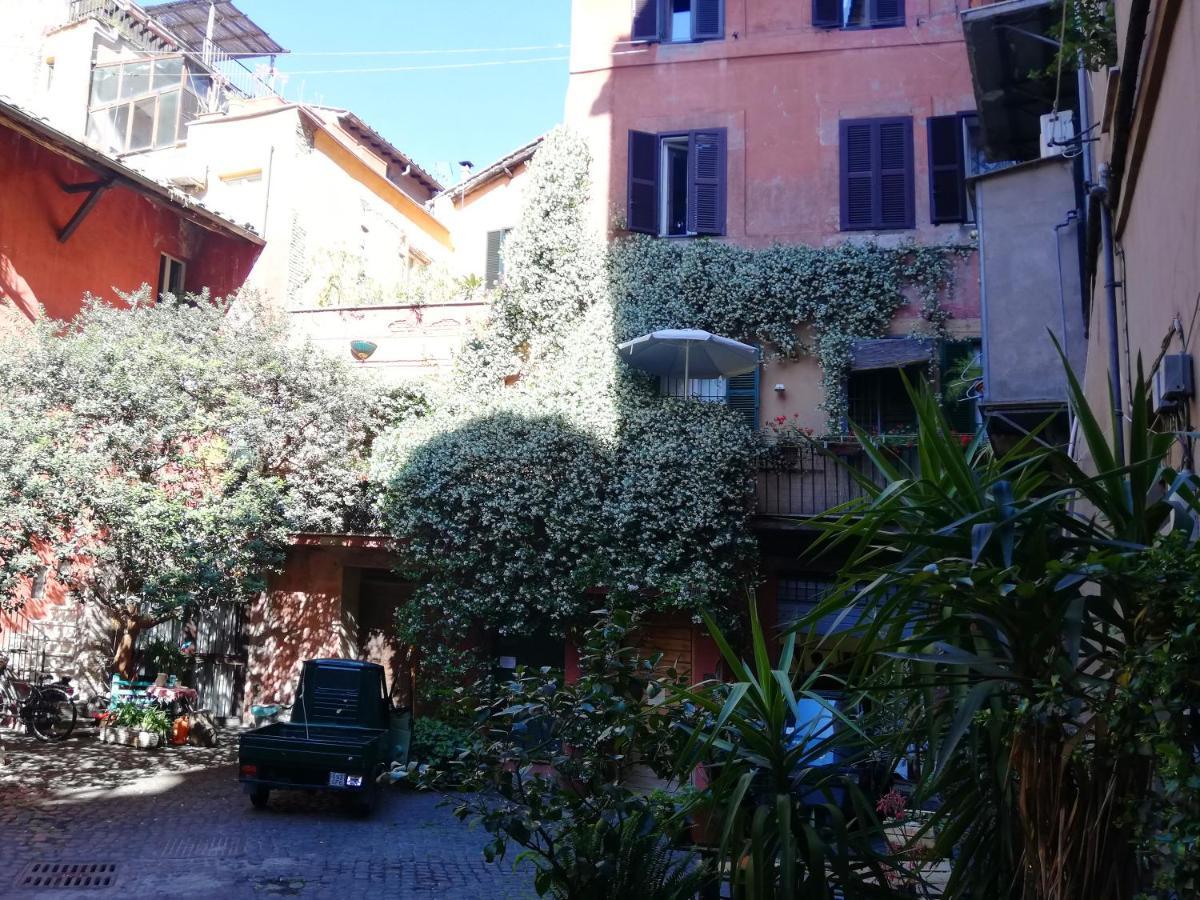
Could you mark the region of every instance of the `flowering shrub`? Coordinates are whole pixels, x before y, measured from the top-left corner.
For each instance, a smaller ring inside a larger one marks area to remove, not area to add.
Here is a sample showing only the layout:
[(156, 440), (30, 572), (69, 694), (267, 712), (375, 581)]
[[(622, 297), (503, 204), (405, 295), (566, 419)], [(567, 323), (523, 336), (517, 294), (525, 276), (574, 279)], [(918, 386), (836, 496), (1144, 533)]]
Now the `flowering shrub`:
[(764, 424), (764, 436), (771, 442), (777, 445), (787, 445), (796, 446), (811, 438), (814, 433), (814, 429), (800, 424), (798, 413), (793, 413), (791, 417), (780, 415), (768, 420)]
[(896, 312), (916, 293), (926, 330), (941, 336), (948, 316), (939, 299), (951, 288), (953, 256), (971, 251), (966, 247), (905, 245), (891, 250), (871, 244), (843, 243), (832, 247), (774, 246), (758, 251), (709, 240), (667, 241), (633, 235), (612, 244), (609, 265), (618, 341), (662, 328), (702, 328), (737, 339), (759, 342), (790, 358), (806, 352), (815, 356), (823, 369), (824, 407), (831, 431), (840, 430), (847, 410), (845, 382), (855, 340), (884, 336)]
[(754, 554), (749, 525), (753, 436), (724, 405), (659, 399), (655, 384), (618, 360), (601, 238), (584, 223), (589, 159), (583, 140), (561, 129), (548, 136), (530, 168), (527, 206), (505, 248), (506, 273), (489, 323), (464, 345), (449, 376), (429, 391), (430, 414), (390, 430), (377, 445), (372, 471), (382, 487), (381, 514), (386, 528), (406, 549), (406, 566), (421, 586), (401, 616), (403, 630), (427, 646), (432, 626), (442, 631), (430, 665), (464, 665), (454, 651), (475, 623), (518, 635), (546, 625), (561, 631), (596, 605), (588, 590), (602, 587), (613, 601), (642, 608), (699, 608), (727, 597)]

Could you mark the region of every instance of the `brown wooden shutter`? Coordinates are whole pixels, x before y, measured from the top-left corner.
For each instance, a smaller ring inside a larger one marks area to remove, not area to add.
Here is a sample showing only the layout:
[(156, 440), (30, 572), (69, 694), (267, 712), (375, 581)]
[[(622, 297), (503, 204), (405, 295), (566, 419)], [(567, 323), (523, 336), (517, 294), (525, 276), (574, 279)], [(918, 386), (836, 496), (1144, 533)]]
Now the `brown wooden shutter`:
[(700, 235), (723, 235), (725, 231), (726, 179), (726, 129), (709, 129), (689, 132), (687, 222), (688, 232)]
[(812, 0), (812, 23), (814, 27), (827, 28), (839, 28), (842, 23), (842, 0)]
[(871, 27), (884, 27), (901, 26), (905, 24), (905, 7), (904, 0), (870, 0), (871, 22)]
[(659, 137), (655, 134), (630, 130), (628, 153), (628, 183), (627, 228), (631, 231), (657, 235), (659, 230)]
[(927, 124), (931, 222), (938, 224), (964, 221), (966, 207), (961, 117), (957, 115), (929, 117)]
[(843, 120), (840, 124), (841, 192), (841, 226), (843, 230), (869, 229), (876, 227), (875, 204), (874, 200), (875, 188), (875, 129), (870, 120)]
[(879, 173), (878, 180), (879, 194), (878, 227), (882, 229), (915, 228), (912, 152), (912, 118), (890, 120), (881, 120), (878, 124)]
[(660, 12), (662, 5), (661, 0), (633, 0), (633, 19), (631, 31), (631, 37), (633, 41), (660, 41), (662, 36), (662, 18)]
[(710, 40), (723, 38), (723, 10), (724, 0), (693, 0), (692, 12), (693, 18), (692, 36), (694, 40)]

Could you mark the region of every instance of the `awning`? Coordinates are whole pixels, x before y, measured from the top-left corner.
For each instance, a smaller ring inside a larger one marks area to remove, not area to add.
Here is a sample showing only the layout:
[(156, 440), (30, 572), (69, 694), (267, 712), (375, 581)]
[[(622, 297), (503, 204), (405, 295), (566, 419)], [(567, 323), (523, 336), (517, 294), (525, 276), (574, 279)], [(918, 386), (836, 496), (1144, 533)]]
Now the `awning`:
[[(1056, 94), (1055, 76), (1039, 74), (1050, 70), (1058, 48), (1057, 35), (1062, 10), (1050, 0), (1003, 0), (997, 3), (962, 12), (963, 33), (970, 65), (986, 155), (992, 161), (1032, 159), (1040, 155), (1040, 117), (1052, 110)], [(1073, 71), (1063, 71), (1059, 109), (1073, 109), (1076, 104), (1076, 79)]]
[(208, 19), (211, 6), (214, 20), (212, 41), (231, 57), (242, 58), (283, 54), (288, 52), (245, 14), (238, 10), (230, 0), (170, 0), (166, 2), (143, 6), (150, 16), (173, 33), (191, 49), (198, 51), (202, 49), (207, 30)]
[(853, 371), (863, 371), (892, 368), (899, 368), (929, 362), (933, 356), (933, 342), (927, 339), (905, 338), (886, 338), (882, 339), (867, 339), (855, 341), (853, 345), (851, 367)]

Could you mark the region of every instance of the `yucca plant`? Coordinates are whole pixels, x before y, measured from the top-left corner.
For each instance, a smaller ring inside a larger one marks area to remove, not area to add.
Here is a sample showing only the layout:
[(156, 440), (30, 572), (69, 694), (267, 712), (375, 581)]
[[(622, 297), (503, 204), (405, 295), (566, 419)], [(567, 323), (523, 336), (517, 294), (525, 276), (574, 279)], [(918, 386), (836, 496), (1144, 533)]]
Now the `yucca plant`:
[[(796, 664), (796, 634), (787, 635), (774, 663), (753, 596), (749, 605), (749, 641), (753, 660), (743, 661), (710, 615), (704, 617), (732, 678), (730, 684), (705, 684), (675, 692), (675, 700), (694, 708), (688, 741), (679, 756), (679, 776), (684, 777), (700, 764), (717, 774), (702, 802), (717, 813), (721, 823), (720, 856), (729, 873), (734, 897), (746, 900), (888, 896), (886, 859), (877, 852), (882, 832), (874, 810), (850, 773), (855, 764), (870, 765), (870, 740), (817, 686), (830, 677), (819, 668), (806, 671)], [(824, 712), (803, 723), (795, 719), (800, 701)]]
[(1060, 448), (1042, 446), (1034, 435), (1003, 455), (993, 452), (981, 434), (964, 449), (931, 395), (909, 388), (919, 423), (916, 469), (898, 464), (860, 431), (857, 436), (883, 478), (861, 480), (866, 495), (826, 526), (822, 545), (842, 543), (850, 552), (839, 589), (800, 626), (809, 629), (841, 608), (860, 608), (853, 636), (863, 648), (850, 674), (848, 688), (900, 714), (890, 742), (897, 757), (914, 746), (927, 748), (931, 763), (922, 773), (918, 798), (937, 797), (941, 804), (932, 820), (942, 854), (956, 854), (948, 891), (951, 896), (1056, 898), (1133, 897), (1145, 879), (1137, 861), (1135, 806), (1153, 783), (1153, 766), (1136, 739), (1137, 721), (1109, 719), (1126, 648), (1138, 640), (1147, 584), (1137, 564), (1174, 513), (1196, 509), (1191, 483), (1166, 465), (1173, 436), (1155, 429), (1140, 365), (1128, 422), (1128, 459), (1120, 460), (1068, 368), (1069, 393), (1083, 443), (1098, 473), (1088, 474)]

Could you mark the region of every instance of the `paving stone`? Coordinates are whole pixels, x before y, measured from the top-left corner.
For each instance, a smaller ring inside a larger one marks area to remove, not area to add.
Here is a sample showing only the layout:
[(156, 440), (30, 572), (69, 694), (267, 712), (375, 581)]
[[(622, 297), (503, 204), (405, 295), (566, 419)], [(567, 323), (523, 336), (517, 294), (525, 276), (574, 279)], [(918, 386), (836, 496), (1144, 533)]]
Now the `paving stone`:
[[(431, 900), (436, 898), (516, 900), (535, 896), (529, 869), (513, 872), (510, 862), (490, 866), (481, 857), (486, 835), (458, 822), (435, 795), (388, 791), (371, 819), (357, 819), (327, 796), (279, 793), (265, 811), (254, 810), (236, 782), (235, 743), (212, 749), (184, 747), (151, 752), (101, 743), (86, 729), (61, 745), (45, 745), (9, 732), (3, 738), (8, 757), (0, 775), (0, 897), (17, 900), (100, 900), (104, 897), (218, 897), (222, 900), (294, 896), (314, 900), (351, 900), (360, 896)], [(110, 862), (119, 865), (115, 889), (17, 891), (15, 881), (31, 862)]]

